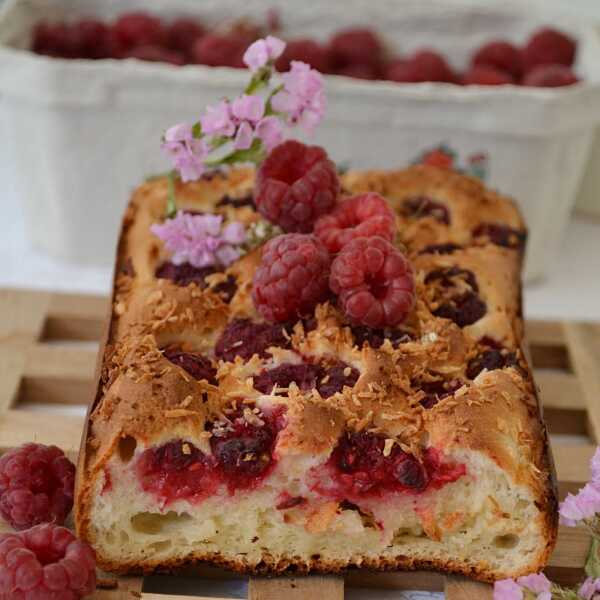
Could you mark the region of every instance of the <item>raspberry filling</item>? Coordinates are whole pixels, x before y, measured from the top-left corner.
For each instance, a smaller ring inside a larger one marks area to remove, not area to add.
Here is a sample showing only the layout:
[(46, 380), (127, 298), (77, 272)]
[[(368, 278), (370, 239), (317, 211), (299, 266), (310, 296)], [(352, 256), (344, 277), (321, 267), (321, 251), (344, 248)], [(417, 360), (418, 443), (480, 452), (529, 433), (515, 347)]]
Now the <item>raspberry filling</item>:
[(366, 343), (374, 349), (378, 349), (384, 344), (385, 340), (390, 340), (393, 348), (398, 348), (400, 344), (409, 342), (414, 338), (411, 334), (401, 329), (392, 328), (376, 329), (363, 326), (354, 326), (350, 327), (354, 340), (355, 345), (361, 348)]
[(238, 490), (253, 489), (271, 473), (277, 461), (273, 453), (278, 433), (285, 425), (284, 408), (277, 408), (267, 413), (262, 413), (252, 405), (248, 404), (227, 416), (227, 420), (209, 424), (211, 455), (207, 455), (194, 445), (181, 439), (173, 441), (158, 447), (145, 450), (136, 462), (136, 473), (143, 489), (156, 495), (166, 504), (182, 499), (196, 503), (214, 494), (221, 485), (225, 485), (229, 493), (233, 494)]
[(451, 254), (460, 249), (461, 247), (456, 244), (452, 243), (446, 243), (444, 244), (435, 244), (429, 245), (425, 247), (421, 250), (419, 252), (420, 255), (425, 254), (439, 254), (446, 255)]
[[(220, 271), (211, 266), (197, 268), (188, 263), (176, 265), (168, 260), (156, 269), (155, 276), (161, 279), (169, 279), (179, 286), (184, 287), (194, 283), (203, 289), (207, 287), (206, 277)], [(237, 290), (237, 279), (232, 275), (228, 275), (225, 280), (212, 287), (212, 290), (220, 296), (224, 302), (229, 303)]]
[(225, 329), (216, 343), (215, 352), (216, 357), (232, 363), (237, 355), (245, 360), (249, 360), (255, 353), (263, 358), (268, 356), (267, 349), (272, 346), (284, 348), (290, 348), (289, 336), (281, 324), (257, 323), (247, 319), (234, 319)]
[(425, 279), (425, 284), (433, 284), (438, 286), (438, 290), (441, 300), (437, 308), (433, 310), (433, 314), (438, 317), (450, 319), (460, 327), (471, 325), (483, 317), (487, 311), (487, 306), (477, 294), (479, 290), (475, 276), (471, 271), (454, 266), (448, 268), (438, 269), (430, 272)]
[(457, 480), (466, 473), (465, 465), (452, 463), (443, 463), (439, 452), (431, 447), (424, 452), (421, 462), (414, 456), (401, 450), (397, 443), (385, 452), (385, 437), (375, 434), (362, 432), (360, 433), (346, 433), (339, 441), (325, 467), (318, 467), (314, 474), (315, 478), (320, 475), (320, 480), (312, 487), (319, 493), (339, 500), (348, 499), (352, 501), (367, 497), (381, 497), (389, 493), (402, 492), (421, 493), (428, 489), (438, 489), (446, 484)]
[(343, 390), (344, 386), (353, 387), (361, 374), (358, 370), (341, 361), (337, 361), (333, 364), (327, 365), (306, 363), (298, 364), (284, 363), (273, 369), (265, 370), (254, 378), (254, 388), (269, 395), (275, 387), (287, 389), (293, 381), (303, 392), (317, 389), (323, 398), (327, 398)]
[(450, 225), (450, 217), (448, 209), (446, 206), (427, 197), (423, 196), (417, 196), (405, 200), (402, 206), (401, 211), (404, 216), (417, 219), (427, 217), (431, 217), (442, 223)]
[(352, 197), (339, 204), (331, 213), (320, 218), (315, 225), (315, 234), (324, 244), (330, 252), (337, 253), (349, 242), (358, 237), (379, 236), (389, 241), (393, 241), (396, 230), (394, 213), (385, 199), (376, 193), (371, 192)]
[(181, 499), (197, 502), (213, 494), (219, 485), (219, 478), (215, 470), (216, 462), (214, 458), (204, 454), (195, 446), (182, 440), (177, 440), (163, 445), (159, 447), (146, 450), (142, 453), (136, 464), (136, 470), (141, 485), (144, 491), (153, 493), (163, 500), (166, 504)]
[(463, 384), (462, 380), (456, 379), (448, 381), (444, 380), (430, 381), (412, 381), (411, 384), (413, 387), (418, 388), (425, 392), (425, 396), (420, 402), (421, 406), (427, 409), (429, 409), (436, 405), (439, 401), (451, 395), (459, 389)]
[(232, 415), (228, 415), (229, 423), (214, 423), (210, 441), (211, 449), (230, 494), (239, 489), (249, 489), (254, 488), (271, 473), (276, 463), (273, 453), (278, 433), (285, 425), (284, 408), (280, 407), (267, 414), (261, 413), (251, 405), (247, 405), (243, 411), (239, 409)]
[(476, 228), (473, 232), (474, 238), (488, 238), (491, 243), (500, 246), (509, 248), (522, 249), (526, 241), (526, 233), (508, 226), (491, 223), (483, 223)]
[(239, 208), (247, 206), (253, 209), (256, 209), (256, 207), (252, 193), (247, 195), (239, 198), (234, 198), (228, 195), (223, 196), (216, 205), (217, 208), (221, 208), (223, 207), (230, 206), (234, 208)]
[(170, 361), (183, 369), (195, 379), (200, 380), (206, 380), (211, 384), (216, 385), (216, 370), (209, 359), (199, 354), (180, 351), (176, 349), (169, 348), (164, 351), (164, 356)]
[(495, 347), (484, 350), (474, 358), (470, 360), (467, 366), (466, 374), (469, 379), (475, 379), (484, 369), (489, 371), (499, 369), (510, 366), (518, 366), (516, 352), (500, 347)]

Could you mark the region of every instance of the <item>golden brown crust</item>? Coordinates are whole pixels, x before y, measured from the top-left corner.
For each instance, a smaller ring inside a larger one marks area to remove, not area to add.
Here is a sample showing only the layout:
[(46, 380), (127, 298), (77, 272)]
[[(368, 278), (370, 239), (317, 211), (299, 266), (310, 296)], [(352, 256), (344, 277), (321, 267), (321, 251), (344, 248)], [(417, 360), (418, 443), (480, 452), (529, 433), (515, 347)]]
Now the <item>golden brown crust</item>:
[[(525, 234), (521, 217), (513, 204), (469, 177), (431, 167), (414, 167), (404, 171), (349, 173), (342, 180), (348, 192), (376, 191), (387, 197), (399, 214), (399, 243), (406, 249), (416, 274), (418, 303), (402, 328), (409, 338), (395, 348), (388, 339), (377, 350), (366, 344), (359, 348), (343, 315), (328, 302), (316, 308), (314, 329), (297, 322), (290, 337), (290, 349), (272, 349), (273, 358), (284, 363), (291, 350), (312, 360), (341, 360), (361, 371), (355, 386), (324, 400), (317, 392), (303, 393), (293, 386), (287, 395), (273, 396), (271, 401), (287, 406), (288, 423), (279, 436), (278, 453), (320, 453), (332, 447), (345, 429), (381, 432), (418, 455), (423, 434), (428, 434), (434, 448), (468, 448), (488, 455), (515, 482), (531, 489), (545, 521), (546, 549), (540, 553), (540, 567), (552, 549), (556, 533), (556, 501), (546, 436), (529, 368), (521, 350), (522, 332), (520, 297), (521, 246), (505, 247), (493, 243), (481, 225), (504, 225)], [(164, 178), (142, 185), (135, 193), (125, 215), (118, 250), (110, 325), (98, 375), (98, 387), (84, 434), (77, 485), (76, 518), (78, 533), (89, 540), (92, 484), (118, 446), (120, 439), (130, 436), (149, 445), (174, 437), (201, 437), (206, 421), (218, 414), (236, 397), (259, 398), (250, 378), (270, 364), (269, 358), (218, 364), (218, 386), (195, 380), (163, 356), (162, 350), (173, 345), (209, 356), (226, 324), (235, 318), (259, 319), (250, 297), (252, 275), (260, 259), (260, 249), (249, 253), (224, 272), (210, 275), (203, 290), (196, 283), (181, 287), (154, 274), (168, 256), (159, 239), (149, 233), (150, 226), (163, 218), (168, 187)], [(491, 581), (496, 576), (483, 565), (471, 568), (449, 561), (416, 561), (405, 557), (340, 563), (318, 559), (303, 562), (278, 560), (265, 555), (260, 565), (199, 553), (183, 561), (113, 562), (99, 555), (102, 568), (118, 571), (169, 569), (190, 561), (207, 561), (240, 571), (276, 573), (286, 570), (336, 572), (352, 566), (377, 569), (434, 568)], [(183, 209), (217, 212), (248, 225), (261, 220), (252, 207), (221, 203), (224, 196), (243, 198), (252, 192), (253, 172), (236, 169), (229, 174), (176, 187), (177, 200)], [(515, 358), (506, 367), (468, 377), (469, 363), (491, 345), (499, 344)], [(468, 325), (447, 317), (461, 293), (484, 303), (485, 313)], [(434, 381), (465, 383), (431, 408), (424, 408), (424, 384)], [(427, 198), (437, 202), (432, 215), (415, 214), (403, 207), (406, 199)], [(228, 303), (214, 287), (230, 275), (235, 278), (238, 288)], [(454, 244), (459, 248), (430, 249), (441, 244)]]

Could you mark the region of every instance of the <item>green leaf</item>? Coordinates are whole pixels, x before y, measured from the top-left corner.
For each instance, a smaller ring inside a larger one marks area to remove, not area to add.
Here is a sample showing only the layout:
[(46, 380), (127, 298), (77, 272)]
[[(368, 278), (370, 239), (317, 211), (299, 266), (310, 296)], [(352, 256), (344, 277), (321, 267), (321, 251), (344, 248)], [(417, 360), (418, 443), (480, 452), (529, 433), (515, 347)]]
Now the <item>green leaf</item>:
[(177, 208), (175, 190), (175, 181), (176, 175), (175, 171), (170, 171), (167, 178), (168, 186), (167, 206), (166, 215), (167, 218), (174, 218), (177, 212)]
[(206, 166), (216, 166), (220, 164), (225, 164), (229, 165), (237, 163), (251, 162), (256, 164), (264, 159), (265, 152), (261, 140), (255, 137), (250, 148), (243, 150), (237, 150), (224, 157), (210, 161), (205, 161)]
[(588, 576), (596, 578), (600, 577), (600, 557), (599, 559), (600, 544), (599, 539), (593, 535), (587, 559), (584, 568), (585, 572)]
[(200, 121), (197, 121), (192, 127), (192, 133), (193, 137), (198, 139), (202, 137), (202, 129)]

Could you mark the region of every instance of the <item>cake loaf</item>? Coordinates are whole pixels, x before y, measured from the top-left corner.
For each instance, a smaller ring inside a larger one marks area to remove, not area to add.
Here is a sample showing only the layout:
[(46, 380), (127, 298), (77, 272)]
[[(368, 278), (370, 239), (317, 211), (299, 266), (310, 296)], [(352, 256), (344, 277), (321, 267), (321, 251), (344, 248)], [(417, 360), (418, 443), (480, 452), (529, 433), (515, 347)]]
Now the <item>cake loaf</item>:
[[(553, 547), (557, 529), (555, 486), (545, 430), (530, 367), (524, 355), (520, 276), (526, 233), (515, 204), (463, 174), (426, 165), (399, 171), (349, 172), (341, 177), (343, 196), (373, 191), (384, 197), (396, 213), (397, 239), (414, 272), (416, 301), (407, 318), (397, 327), (371, 328), (348, 321), (332, 296), (295, 322), (265, 322), (252, 302), (253, 275), (261, 260), (260, 243), (223, 270), (176, 264), (151, 227), (164, 221), (169, 185), (164, 177), (147, 182), (136, 190), (125, 214), (117, 255), (110, 322), (99, 360), (98, 386), (84, 432), (76, 490), (77, 533), (95, 547), (101, 567), (114, 572), (147, 572), (202, 561), (249, 573), (336, 572), (352, 567), (375, 569), (435, 569), (488, 581), (536, 572), (544, 566)], [(175, 183), (178, 208), (191, 214), (214, 213), (260, 231), (262, 219), (253, 202), (254, 170), (237, 168), (189, 183)]]

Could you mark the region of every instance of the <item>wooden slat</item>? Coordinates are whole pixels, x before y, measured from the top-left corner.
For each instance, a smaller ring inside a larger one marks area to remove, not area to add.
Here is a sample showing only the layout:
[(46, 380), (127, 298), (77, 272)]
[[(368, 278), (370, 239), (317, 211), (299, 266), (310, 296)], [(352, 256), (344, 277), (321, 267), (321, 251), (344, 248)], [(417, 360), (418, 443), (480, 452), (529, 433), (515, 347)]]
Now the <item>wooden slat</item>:
[(227, 600), (221, 596), (217, 597), (213, 596), (189, 596), (164, 594), (142, 593), (141, 596), (141, 600)]
[(566, 482), (586, 482), (589, 478), (589, 462), (597, 447), (593, 445), (570, 446), (560, 445), (553, 447), (553, 454), (555, 462), (558, 480)]
[(525, 335), (531, 344), (560, 346), (566, 344), (563, 324), (560, 322), (540, 320), (527, 320), (525, 323)]
[[(93, 600), (138, 600), (142, 597), (141, 590), (142, 592), (143, 579), (140, 577), (129, 577), (123, 576), (118, 578), (118, 586), (116, 589), (104, 590), (97, 590), (90, 598)], [(165, 600), (163, 596), (162, 600)]]
[(104, 296), (84, 294), (52, 293), (48, 308), (48, 316), (55, 317), (76, 317), (90, 319), (98, 319), (102, 320), (106, 315), (108, 297)]
[(83, 295), (53, 294), (50, 300), (43, 338), (47, 340), (96, 340), (100, 338), (106, 313), (107, 297)]
[(446, 600), (492, 600), (492, 585), (471, 581), (461, 578), (447, 577), (444, 590)]
[(344, 594), (344, 579), (337, 577), (316, 576), (303, 577), (251, 578), (249, 583), (248, 600), (305, 600), (309, 599), (320, 600), (343, 600)]
[(0, 415), (0, 450), (4, 450), (33, 441), (45, 444), (55, 444), (67, 452), (77, 452), (79, 448), (83, 422), (83, 417), (51, 414), (43, 414), (18, 410), (9, 410)]
[(14, 405), (17, 401), (23, 372), (25, 367), (25, 357), (23, 353), (18, 351), (18, 348), (13, 345), (10, 344), (0, 347), (0, 415)]
[(0, 290), (0, 343), (4, 344), (17, 342), (22, 343), (27, 343), (37, 339), (41, 333), (52, 294), (43, 292), (34, 292), (18, 290)]
[(568, 323), (565, 326), (566, 337), (574, 371), (578, 378), (582, 387), (583, 395), (587, 405), (590, 427), (590, 434), (596, 442), (600, 442), (600, 325), (596, 324)]
[(534, 376), (536, 384), (540, 387), (542, 403), (546, 407), (573, 410), (577, 410), (586, 411), (586, 405), (584, 400), (581, 386), (577, 378), (574, 374), (558, 370), (544, 369), (534, 370)]
[(345, 577), (346, 583), (349, 587), (386, 589), (393, 590), (412, 590), (435, 591), (443, 591), (444, 587), (444, 578), (441, 574), (427, 571), (391, 572), (377, 572), (364, 570), (348, 571)]

